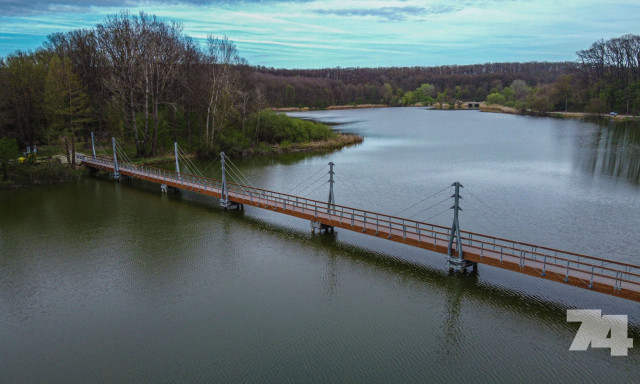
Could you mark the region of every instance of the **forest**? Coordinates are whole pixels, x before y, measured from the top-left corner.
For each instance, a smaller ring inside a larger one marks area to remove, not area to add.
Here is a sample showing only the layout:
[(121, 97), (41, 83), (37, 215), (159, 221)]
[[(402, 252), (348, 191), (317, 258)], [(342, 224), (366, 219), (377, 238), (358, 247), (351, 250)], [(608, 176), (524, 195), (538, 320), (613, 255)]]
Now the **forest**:
[(640, 113), (640, 36), (631, 35), (595, 42), (590, 48), (577, 52), (578, 60), (574, 62), (487, 63), (478, 65), (396, 68), (332, 68), (308, 70), (290, 70), (250, 66), (229, 38), (209, 35), (202, 44), (184, 34), (182, 25), (142, 13), (134, 15), (125, 12), (108, 17), (94, 28), (53, 34), (35, 51), (18, 51), (0, 59), (0, 137), (12, 140), (21, 148), (47, 145), (58, 146), (73, 154), (77, 142), (87, 142), (92, 131), (105, 143), (112, 135), (124, 142), (136, 157), (153, 157), (169, 152), (174, 141), (203, 157), (225, 150), (235, 152), (257, 145), (327, 139), (333, 134), (329, 128), (295, 121), (265, 110), (271, 108), (294, 107), (324, 108), (334, 105), (381, 104), (389, 106), (426, 105), (434, 102), (483, 101), (515, 107), (523, 111), (586, 111), (596, 113), (617, 112), (631, 114)]
[(513, 107), (523, 111), (532, 110), (538, 112), (561, 111), (587, 112), (599, 114), (615, 111), (624, 114), (640, 115), (640, 35), (626, 35), (618, 38), (596, 41), (590, 48), (576, 52), (578, 59), (574, 62), (489, 63), (473, 65), (397, 68), (336, 68), (305, 70), (290, 70), (259, 67), (255, 69), (256, 83), (260, 84), (270, 105), (276, 107), (300, 107), (323, 108), (333, 105), (364, 104), (383, 104), (391, 106), (405, 106), (419, 103), (425, 105), (440, 102), (452, 104), (458, 101), (481, 101)]

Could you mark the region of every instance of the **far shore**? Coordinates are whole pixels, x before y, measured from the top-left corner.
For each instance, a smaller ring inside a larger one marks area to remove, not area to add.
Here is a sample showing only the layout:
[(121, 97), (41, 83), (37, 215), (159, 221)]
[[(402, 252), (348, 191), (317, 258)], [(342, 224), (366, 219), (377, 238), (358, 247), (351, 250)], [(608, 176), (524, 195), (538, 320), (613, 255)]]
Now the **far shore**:
[(457, 110), (480, 110), (481, 112), (498, 113), (521, 115), (528, 115), (543, 116), (559, 118), (572, 118), (576, 119), (597, 118), (608, 118), (616, 121), (635, 120), (640, 120), (640, 116), (621, 114), (611, 115), (607, 113), (571, 112), (560, 111), (542, 112), (529, 110), (525, 111), (516, 108), (500, 105), (492, 104), (488, 104), (484, 102), (463, 102), (452, 105), (448, 103), (436, 103), (429, 105), (417, 104), (398, 107), (394, 107), (383, 104), (340, 105), (330, 106), (326, 108), (314, 109), (307, 107), (295, 107), (273, 108), (271, 109), (276, 112), (299, 112), (318, 111), (341, 110), (351, 110), (381, 108), (410, 108), (421, 107), (439, 110)]
[(351, 104), (347, 105), (334, 105), (323, 108), (297, 107), (292, 107), (270, 108), (275, 112), (300, 112), (319, 111), (342, 110), (355, 110), (364, 109), (387, 108), (427, 108), (439, 110), (479, 110), (486, 104), (483, 102), (479, 102), (471, 101), (469, 102), (462, 102), (454, 104), (436, 102), (432, 104), (425, 104), (419, 103), (403, 106), (398, 106), (396, 107), (384, 104), (359, 104), (355, 105)]
[(569, 112), (561, 111), (541, 112), (528, 110), (523, 112), (522, 110), (505, 106), (492, 104), (494, 105), (486, 105), (480, 108), (481, 112), (501, 113), (521, 115), (532, 115), (559, 118), (585, 119), (588, 118), (606, 118), (618, 121), (633, 120), (640, 120), (640, 116), (618, 114), (612, 115), (607, 113), (597, 114), (599, 113), (579, 112)]

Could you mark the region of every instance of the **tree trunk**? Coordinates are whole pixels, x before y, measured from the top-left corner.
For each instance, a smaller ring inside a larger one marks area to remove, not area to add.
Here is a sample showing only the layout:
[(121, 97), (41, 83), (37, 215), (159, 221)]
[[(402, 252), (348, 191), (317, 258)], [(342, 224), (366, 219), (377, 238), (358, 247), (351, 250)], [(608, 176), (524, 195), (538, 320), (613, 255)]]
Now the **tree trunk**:
[(134, 135), (135, 144), (136, 146), (137, 156), (142, 156), (137, 128), (137, 125), (135, 111), (134, 101), (133, 86), (130, 90), (130, 105), (131, 111), (132, 127)]
[[(145, 74), (145, 109), (144, 113), (145, 125), (143, 139), (143, 146), (142, 151), (146, 154), (147, 142), (149, 136), (148, 132), (149, 128), (149, 92), (150, 94), (149, 85), (149, 78), (148, 74)], [(152, 156), (155, 155), (155, 143), (153, 143), (151, 152)]]
[(214, 137), (215, 131), (216, 116), (217, 110), (217, 95), (216, 93), (216, 98), (214, 102), (213, 112), (211, 118), (211, 134), (210, 138), (211, 140), (210, 144), (210, 148), (213, 148)]
[(153, 117), (154, 129), (152, 143), (152, 148), (151, 150), (152, 156), (156, 156), (156, 148), (158, 132), (159, 121), (158, 112), (158, 107), (159, 101), (157, 93), (155, 96), (154, 104)]
[(65, 151), (68, 165), (69, 164), (71, 164), (71, 162), (69, 148), (68, 138), (65, 135), (64, 139)]
[(188, 141), (191, 148), (192, 146), (192, 142), (191, 123), (191, 114), (190, 109), (187, 109), (186, 117), (186, 123), (187, 129)]
[(172, 127), (174, 143), (178, 141), (177, 122), (176, 124), (177, 118), (177, 109), (174, 107), (171, 114), (171, 125)]
[(76, 151), (75, 138), (76, 137), (72, 136), (72, 155), (71, 164), (74, 169), (76, 165)]

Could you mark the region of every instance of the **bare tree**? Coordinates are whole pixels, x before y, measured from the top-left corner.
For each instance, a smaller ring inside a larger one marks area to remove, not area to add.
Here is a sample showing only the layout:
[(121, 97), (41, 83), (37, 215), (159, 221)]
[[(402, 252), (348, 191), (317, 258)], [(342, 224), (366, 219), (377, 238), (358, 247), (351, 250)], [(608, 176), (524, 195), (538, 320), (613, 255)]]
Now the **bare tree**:
[(137, 24), (133, 21), (136, 17), (131, 17), (127, 11), (120, 14), (107, 17), (104, 24), (98, 24), (96, 30), (99, 47), (103, 53), (107, 64), (107, 75), (104, 80), (105, 87), (109, 89), (113, 95), (123, 106), (123, 116), (125, 121), (129, 121), (131, 131), (134, 137), (138, 157), (144, 154), (143, 144), (139, 137), (136, 115), (136, 93), (141, 75), (141, 34)]
[(152, 155), (156, 154), (159, 123), (159, 107), (161, 103), (175, 104), (173, 100), (167, 100), (168, 91), (174, 82), (178, 81), (180, 73), (177, 68), (185, 59), (185, 42), (182, 36), (182, 26), (174, 22), (168, 24), (158, 20), (154, 17), (150, 17), (141, 13), (140, 19), (146, 25), (145, 46), (145, 58), (148, 68), (149, 84), (151, 88), (151, 95), (153, 102), (153, 134), (151, 150)]
[(234, 91), (238, 88), (239, 77), (236, 67), (247, 63), (239, 55), (236, 46), (226, 36), (221, 39), (208, 35), (207, 42), (206, 62), (209, 67), (209, 74), (207, 81), (209, 92), (209, 103), (207, 109), (207, 116), (205, 134), (205, 138), (208, 148), (212, 148), (216, 129), (221, 124), (224, 117), (228, 116), (232, 113), (231, 109), (234, 105), (233, 99), (237, 96)]

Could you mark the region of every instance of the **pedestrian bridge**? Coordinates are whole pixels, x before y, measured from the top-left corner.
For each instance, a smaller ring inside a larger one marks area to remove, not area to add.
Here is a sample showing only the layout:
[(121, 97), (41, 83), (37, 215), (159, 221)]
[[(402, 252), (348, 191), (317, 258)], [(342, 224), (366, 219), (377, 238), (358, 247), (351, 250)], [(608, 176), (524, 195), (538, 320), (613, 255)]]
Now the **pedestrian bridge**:
[(128, 177), (144, 180), (161, 185), (164, 191), (170, 188), (194, 192), (220, 199), (220, 205), (228, 209), (242, 209), (247, 205), (311, 221), (312, 230), (333, 231), (336, 227), (447, 255), (450, 271), (465, 272), (469, 269), (475, 270), (478, 264), (484, 264), (581, 288), (640, 302), (640, 266), (497, 237), (461, 230), (458, 221), (459, 202), (461, 183), (454, 183), (453, 206), (454, 219), (452, 227), (445, 227), (420, 221), (335, 204), (333, 193), (333, 163), (329, 163), (329, 199), (325, 202), (237, 183), (226, 183), (225, 155), (221, 153), (222, 180), (218, 180), (197, 175), (180, 172), (178, 148), (176, 143), (176, 172), (143, 165), (136, 165), (129, 161), (113, 139), (113, 157), (96, 156), (94, 147), (93, 156), (81, 156), (81, 164), (93, 169), (110, 172), (115, 178)]

